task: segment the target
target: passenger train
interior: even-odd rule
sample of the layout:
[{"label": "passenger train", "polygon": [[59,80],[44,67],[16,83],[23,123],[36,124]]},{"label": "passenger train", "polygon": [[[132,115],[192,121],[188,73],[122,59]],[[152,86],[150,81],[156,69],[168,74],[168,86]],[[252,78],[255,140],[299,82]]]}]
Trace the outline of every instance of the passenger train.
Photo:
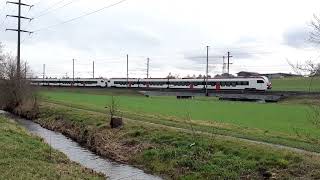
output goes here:
[{"label": "passenger train", "polygon": [[32,79],[31,82],[32,85],[45,86],[68,87],[99,87],[106,88],[104,87],[125,88],[136,88],[169,89],[204,89],[206,88],[212,90],[260,90],[265,91],[272,88],[271,83],[267,77],[261,76],[255,77],[246,77],[224,78],[220,78],[208,79],[208,81],[205,79],[147,79],[129,79],[123,78],[101,79],[103,78],[95,79],[56,79],[51,78],[47,79]]}]

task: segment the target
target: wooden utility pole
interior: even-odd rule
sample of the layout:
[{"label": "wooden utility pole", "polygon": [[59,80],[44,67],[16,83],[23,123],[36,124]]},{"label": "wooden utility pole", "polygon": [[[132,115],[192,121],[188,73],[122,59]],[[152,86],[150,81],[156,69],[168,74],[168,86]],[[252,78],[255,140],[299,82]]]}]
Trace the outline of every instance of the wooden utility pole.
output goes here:
[{"label": "wooden utility pole", "polygon": [[147,58],[147,80],[149,77],[149,66],[150,60],[151,59]]},{"label": "wooden utility pole", "polygon": [[93,60],[93,80],[95,77],[95,62]]},{"label": "wooden utility pole", "polygon": [[228,57],[227,55],[228,60],[227,64],[228,63],[227,65],[229,66],[227,66],[228,70],[228,76],[230,73],[230,58],[234,56],[232,56],[231,57],[230,52],[228,52]]},{"label": "wooden utility pole", "polygon": [[74,62],[75,60],[73,58],[73,84],[74,86],[75,79],[74,74],[75,76],[74,71]]},{"label": "wooden utility pole", "polygon": [[206,96],[208,96],[208,80],[209,66],[209,46],[207,46],[207,56],[206,61],[207,59],[206,64],[206,89],[205,87],[206,91]]},{"label": "wooden utility pole", "polygon": [[18,35],[17,42],[17,78],[20,79],[21,77],[21,57],[20,53],[21,37],[21,32],[23,32],[31,34],[33,32],[22,30],[21,29],[21,19],[26,19],[31,21],[32,19],[33,18],[29,18],[21,16],[21,6],[26,6],[31,8],[32,6],[33,5],[28,5],[20,2],[22,1],[20,0],[17,2],[6,1],[8,2],[6,3],[18,5],[18,15],[8,15],[5,17],[10,17],[17,18],[18,20],[18,28],[16,29],[6,29],[6,31],[16,31]]},{"label": "wooden utility pole", "polygon": [[127,84],[126,82],[127,86],[128,89],[129,84],[129,56],[128,53],[126,57],[127,57],[126,61],[127,59],[127,80],[126,78]]},{"label": "wooden utility pole", "polygon": [[27,62],[25,62],[25,66],[24,71],[25,79],[27,79]]},{"label": "wooden utility pole", "polygon": [[43,64],[43,82],[45,78],[45,69],[46,67],[45,66],[47,65]]},{"label": "wooden utility pole", "polygon": [[223,60],[223,65],[222,74],[225,74],[226,72],[227,67],[226,69],[226,67],[227,63],[225,62],[226,56],[222,56]]}]

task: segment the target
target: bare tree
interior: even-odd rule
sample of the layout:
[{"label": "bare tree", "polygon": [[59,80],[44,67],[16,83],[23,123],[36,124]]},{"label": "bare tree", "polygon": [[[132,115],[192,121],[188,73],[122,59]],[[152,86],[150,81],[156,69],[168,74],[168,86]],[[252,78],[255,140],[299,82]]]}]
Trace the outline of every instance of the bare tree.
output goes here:
[{"label": "bare tree", "polygon": [[[310,93],[312,87],[313,81],[315,77],[320,76],[320,63],[316,63],[313,61],[309,60],[302,64],[297,63],[296,65],[291,63],[288,61],[289,65],[291,66],[295,73],[302,75],[303,74],[308,75],[310,78],[309,87],[309,91]],[[319,102],[316,101],[315,103],[312,102],[308,104],[309,108],[308,117],[307,117],[310,122],[317,128],[320,129],[320,106]],[[310,40],[311,42],[316,44],[320,44],[320,19],[318,16],[314,15],[314,17],[311,23],[312,31],[310,34]],[[297,135],[301,137],[302,136],[315,143],[320,144],[320,140],[317,138],[312,137],[308,132],[304,132],[302,133],[296,129],[295,131]]]},{"label": "bare tree", "polygon": [[18,77],[17,66],[15,58],[9,55],[3,55],[2,53],[0,61],[1,65],[0,66],[0,108],[17,114],[29,118],[35,118],[38,113],[38,108],[36,94],[35,89],[31,86],[29,81],[25,77],[27,69],[21,67],[20,77]]},{"label": "bare tree", "polygon": [[312,31],[310,33],[310,41],[317,44],[320,44],[320,18],[316,15],[314,15],[312,22],[311,20],[311,25]]}]

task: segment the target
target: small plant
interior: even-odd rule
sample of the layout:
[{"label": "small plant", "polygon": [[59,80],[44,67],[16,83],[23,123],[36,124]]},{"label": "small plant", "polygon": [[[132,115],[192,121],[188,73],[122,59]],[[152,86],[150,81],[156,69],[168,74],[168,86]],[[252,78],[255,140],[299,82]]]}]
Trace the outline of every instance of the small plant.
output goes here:
[{"label": "small plant", "polygon": [[115,117],[117,112],[118,106],[118,105],[114,96],[111,96],[111,98],[110,105],[108,106],[110,118],[110,120]]},{"label": "small plant", "polygon": [[197,135],[195,130],[192,124],[192,120],[190,111],[189,106],[188,106],[186,110],[186,114],[185,123],[189,125],[190,127],[190,131],[191,129],[193,139],[193,143],[190,144],[190,148],[191,147],[196,145],[196,137]]},{"label": "small plant", "polygon": [[123,121],[121,117],[117,117],[117,115],[119,112],[119,108],[116,98],[113,96],[111,96],[110,106],[109,104],[108,108],[108,112],[110,119],[110,127],[113,128],[119,128],[123,126]]}]

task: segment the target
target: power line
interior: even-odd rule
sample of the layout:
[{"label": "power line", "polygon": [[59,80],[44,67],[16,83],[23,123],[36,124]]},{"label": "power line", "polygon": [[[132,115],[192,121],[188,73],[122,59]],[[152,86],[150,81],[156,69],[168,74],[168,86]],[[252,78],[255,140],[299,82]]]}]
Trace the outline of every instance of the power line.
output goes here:
[{"label": "power line", "polygon": [[43,0],[39,0],[38,2],[34,3],[34,6],[36,6],[43,2]]},{"label": "power line", "polygon": [[41,15],[38,15],[32,18],[35,19],[36,19],[40,17],[45,16],[53,12],[63,8],[70,5],[71,4],[75,3],[76,2],[81,0],[73,0],[75,1],[71,1],[66,4],[64,4],[64,5],[48,11],[40,14]]},{"label": "power line", "polygon": [[61,0],[53,4],[44,10],[37,14],[42,14],[48,11],[52,8],[58,5],[64,1],[66,0]]},{"label": "power line", "polygon": [[68,23],[79,19],[93,14],[101,11],[105,9],[107,9],[122,3],[128,0],[122,0],[118,2],[104,7],[94,11],[90,12],[74,18],[70,19],[66,21],[49,26],[39,29],[38,29],[33,32],[37,32],[49,29],[53,27],[54,27]]}]

